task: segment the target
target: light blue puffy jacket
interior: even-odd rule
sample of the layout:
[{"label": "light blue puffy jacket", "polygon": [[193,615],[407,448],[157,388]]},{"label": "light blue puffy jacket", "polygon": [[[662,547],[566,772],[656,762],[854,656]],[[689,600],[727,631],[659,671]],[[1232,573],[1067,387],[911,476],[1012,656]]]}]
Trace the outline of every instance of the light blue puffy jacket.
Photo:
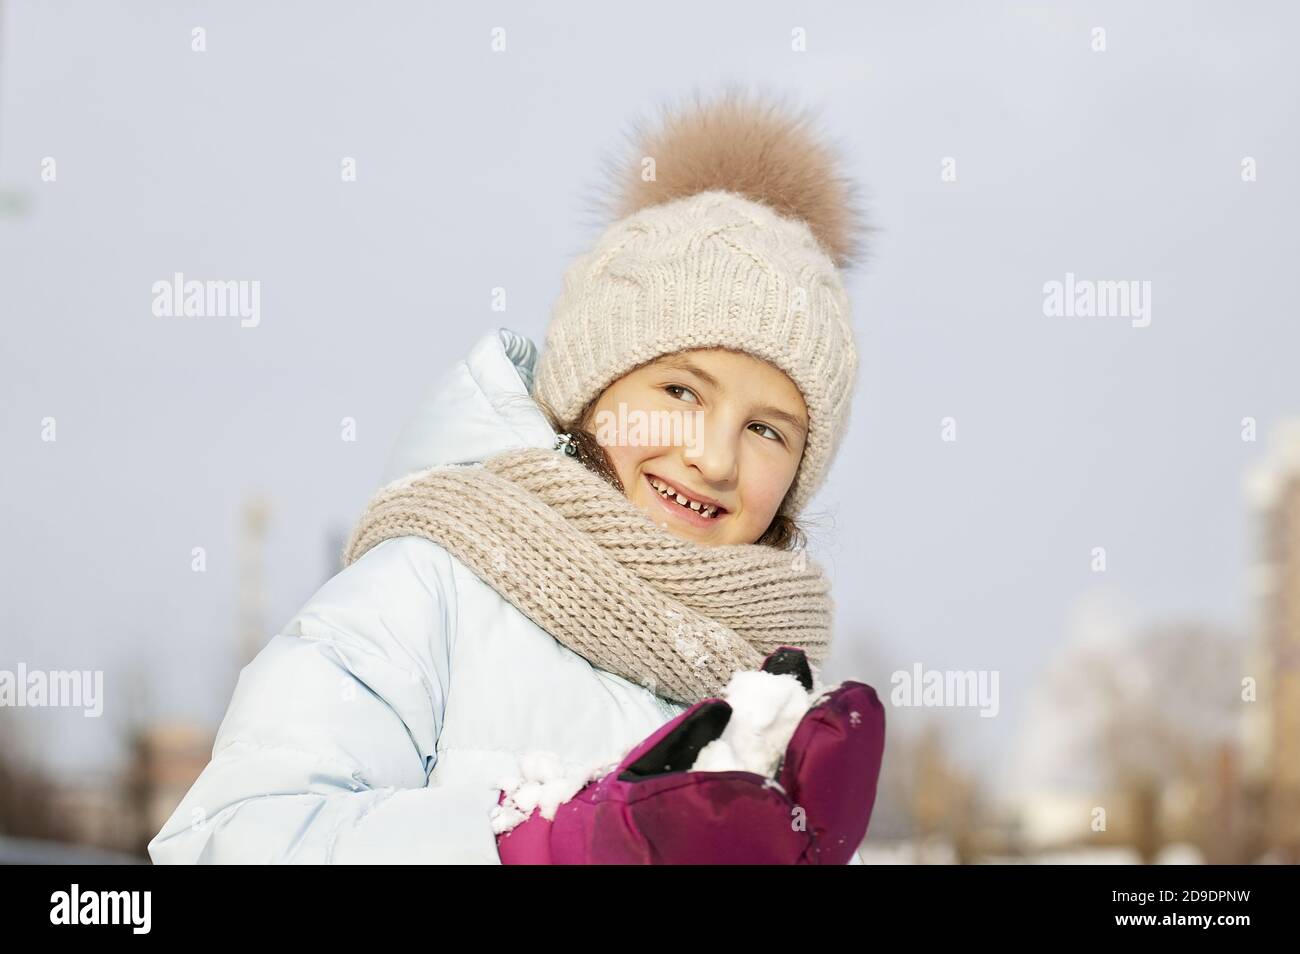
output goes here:
[{"label": "light blue puffy jacket", "polygon": [[[533,623],[439,545],[415,536],[384,541],[326,583],[242,671],[206,768],[147,849],[154,863],[500,863],[489,813],[498,800],[498,780],[518,774],[521,754],[542,749],[581,764],[608,763],[685,709],[630,681],[595,667]],[[503,329],[485,336],[427,397],[399,439],[384,482],[436,464],[476,462],[510,448],[554,446],[555,434],[527,393],[537,352],[529,340]]]}]

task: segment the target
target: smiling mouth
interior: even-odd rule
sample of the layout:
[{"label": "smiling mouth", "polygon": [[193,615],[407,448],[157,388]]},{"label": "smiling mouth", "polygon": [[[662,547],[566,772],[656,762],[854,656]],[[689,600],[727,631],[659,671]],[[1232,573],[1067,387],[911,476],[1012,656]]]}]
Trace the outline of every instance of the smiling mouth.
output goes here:
[{"label": "smiling mouth", "polygon": [[676,488],[659,478],[652,475],[646,475],[650,486],[665,502],[670,503],[685,512],[683,516],[705,522],[715,520],[728,512],[725,507],[696,500],[680,492]]}]

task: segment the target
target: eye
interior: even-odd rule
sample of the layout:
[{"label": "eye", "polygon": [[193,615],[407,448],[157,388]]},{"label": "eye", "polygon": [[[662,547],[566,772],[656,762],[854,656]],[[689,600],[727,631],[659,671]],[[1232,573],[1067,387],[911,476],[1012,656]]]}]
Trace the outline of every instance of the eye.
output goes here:
[{"label": "eye", "polygon": [[666,391],[676,397],[684,399],[683,395],[689,395],[689,402],[698,403],[698,399],[691,390],[682,385],[671,384],[664,387]]},{"label": "eye", "polygon": [[755,432],[769,439],[784,442],[782,435],[773,428],[761,422],[752,422],[749,427],[759,429]]}]

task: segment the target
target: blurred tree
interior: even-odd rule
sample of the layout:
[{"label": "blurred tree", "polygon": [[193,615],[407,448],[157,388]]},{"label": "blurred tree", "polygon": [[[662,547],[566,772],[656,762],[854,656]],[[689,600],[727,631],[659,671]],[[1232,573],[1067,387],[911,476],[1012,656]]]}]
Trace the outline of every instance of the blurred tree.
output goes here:
[{"label": "blurred tree", "polygon": [[[1240,688],[1243,644],[1232,632],[1194,621],[1160,624],[1141,631],[1131,640],[1075,645],[1066,650],[1049,676],[1049,685],[1067,740],[1060,750],[1062,759],[1089,759],[1098,783],[1121,799],[1119,820],[1123,836],[1148,864],[1175,835],[1191,836],[1204,852],[1213,836],[1212,819],[1170,819],[1162,809],[1162,795],[1177,783],[1201,794],[1214,773],[1223,745],[1236,737],[1242,712]],[[1213,800],[1201,796],[1196,804],[1209,805]]]}]

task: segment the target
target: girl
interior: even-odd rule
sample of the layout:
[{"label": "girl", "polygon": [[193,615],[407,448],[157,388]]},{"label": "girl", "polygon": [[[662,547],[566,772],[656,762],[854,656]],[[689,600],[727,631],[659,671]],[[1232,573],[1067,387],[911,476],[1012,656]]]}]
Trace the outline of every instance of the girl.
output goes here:
[{"label": "girl", "polygon": [[805,554],[795,518],[820,484],[845,427],[858,359],[840,270],[855,259],[858,236],[852,191],[803,119],[735,93],[673,113],[639,144],[615,193],[617,220],[568,270],[539,358],[530,340],[503,329],[487,335],[430,395],[400,438],[384,487],[364,512],[344,553],[345,569],[323,586],[242,672],[206,769],[148,848],[154,862],[499,862],[490,812],[525,754],[546,751],[573,765],[609,764],[695,701],[717,695],[735,670],[754,670],[781,644],[802,647],[816,668],[829,651],[830,605],[827,580]]}]

